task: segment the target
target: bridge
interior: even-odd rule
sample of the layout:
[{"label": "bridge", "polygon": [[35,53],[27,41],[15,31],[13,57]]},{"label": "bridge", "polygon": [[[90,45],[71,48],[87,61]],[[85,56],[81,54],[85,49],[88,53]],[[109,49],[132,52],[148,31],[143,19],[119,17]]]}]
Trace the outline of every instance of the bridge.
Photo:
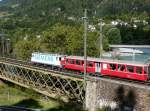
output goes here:
[{"label": "bridge", "polygon": [[149,85],[134,83],[131,81],[123,81],[119,79],[115,80],[115,79],[106,78],[102,77],[93,77],[87,76],[86,79],[86,89],[84,88],[83,77],[80,75],[75,74],[63,71],[59,71],[47,69],[40,67],[35,66],[28,62],[12,59],[6,58],[2,58],[1,56],[0,61],[0,78],[21,86],[27,88],[35,90],[35,91],[50,97],[54,98],[58,98],[64,101],[67,101],[67,99],[71,99],[76,100],[82,103],[85,103],[86,108],[90,110],[90,111],[94,111],[97,109],[96,108],[104,106],[114,108],[114,107],[118,108],[115,104],[120,104],[121,100],[119,100],[119,98],[123,98],[124,108],[131,109],[135,109],[138,111],[149,111],[150,105],[149,107],[150,99],[150,87]]},{"label": "bridge", "polygon": [[83,86],[83,80],[81,76],[77,76],[72,74],[72,76],[67,76],[69,75],[68,73],[64,73],[57,71],[55,71],[34,66],[30,64],[27,62],[21,61],[17,61],[13,59],[4,58],[0,58],[0,78],[11,82],[20,86],[32,89],[40,93],[53,98],[63,97],[64,98],[59,98],[63,100],[67,98],[72,99],[76,99],[82,102],[83,102],[84,98],[84,91],[85,93]]}]

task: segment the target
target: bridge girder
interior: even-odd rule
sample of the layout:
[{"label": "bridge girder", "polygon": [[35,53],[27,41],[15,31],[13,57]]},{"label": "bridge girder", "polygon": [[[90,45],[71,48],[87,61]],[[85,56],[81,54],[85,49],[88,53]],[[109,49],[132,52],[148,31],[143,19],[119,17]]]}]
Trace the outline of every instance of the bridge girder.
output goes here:
[{"label": "bridge girder", "polygon": [[85,93],[83,85],[83,81],[81,78],[77,78],[66,75],[64,75],[57,73],[57,71],[52,72],[50,71],[27,65],[21,64],[16,64],[9,62],[0,61],[0,78],[6,80],[24,87],[32,89],[47,96],[54,98],[59,98],[63,100],[72,99],[78,100],[79,101],[84,102],[85,97]]}]

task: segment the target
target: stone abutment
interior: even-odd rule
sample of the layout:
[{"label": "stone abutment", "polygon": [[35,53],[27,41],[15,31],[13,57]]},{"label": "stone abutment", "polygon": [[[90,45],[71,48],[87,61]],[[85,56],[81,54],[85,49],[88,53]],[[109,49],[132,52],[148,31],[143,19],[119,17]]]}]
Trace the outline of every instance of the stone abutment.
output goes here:
[{"label": "stone abutment", "polygon": [[92,80],[88,80],[87,82],[86,93],[86,108],[90,111],[96,111],[96,109],[106,107],[104,108],[108,108],[111,111],[150,111],[150,88],[148,86],[140,85],[133,83],[126,82],[113,80],[107,79],[96,79]]}]

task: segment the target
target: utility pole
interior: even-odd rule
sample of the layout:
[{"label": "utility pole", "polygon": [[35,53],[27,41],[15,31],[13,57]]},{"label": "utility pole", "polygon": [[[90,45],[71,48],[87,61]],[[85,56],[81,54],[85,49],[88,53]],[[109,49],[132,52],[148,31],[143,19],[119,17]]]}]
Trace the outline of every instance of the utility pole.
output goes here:
[{"label": "utility pole", "polygon": [[[84,22],[84,90],[86,90],[86,74],[87,64],[86,66],[87,62],[87,9],[85,9],[84,14],[84,18],[83,16]],[[85,109],[85,103],[84,101],[83,106]]]},{"label": "utility pole", "polygon": [[85,9],[84,16],[84,87],[85,85],[86,80],[85,82],[86,74],[86,68],[87,64],[86,66],[87,62],[86,64],[87,60],[87,50],[86,52],[87,48],[87,9]]},{"label": "utility pole", "polygon": [[103,23],[102,19],[98,20],[100,21],[99,25],[100,23],[100,37],[99,41],[100,49],[100,59],[102,57],[103,47]]},{"label": "utility pole", "polygon": [[6,48],[7,56],[9,56],[10,48],[10,39],[8,37],[6,40]]},{"label": "utility pole", "polygon": [[4,36],[2,36],[1,39],[2,52],[2,56],[4,56],[5,51],[4,40]]},{"label": "utility pole", "polygon": [[[9,46],[10,46],[10,39],[8,38],[9,35],[8,34],[3,34],[4,33],[0,34],[0,39],[1,41],[0,41],[0,50],[1,50],[0,56],[5,56],[5,54],[7,54],[7,52],[10,49]],[[6,39],[6,36],[8,39]],[[9,42],[9,43],[8,43]],[[8,48],[9,48],[9,49]]]}]

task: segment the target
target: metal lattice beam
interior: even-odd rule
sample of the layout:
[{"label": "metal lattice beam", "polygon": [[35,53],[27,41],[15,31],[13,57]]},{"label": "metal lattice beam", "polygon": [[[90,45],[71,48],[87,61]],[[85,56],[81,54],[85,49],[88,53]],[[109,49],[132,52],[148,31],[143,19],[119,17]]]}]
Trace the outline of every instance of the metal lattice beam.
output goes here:
[{"label": "metal lattice beam", "polygon": [[7,80],[16,84],[20,85],[24,87],[31,88],[34,90],[39,92],[47,96],[54,97],[60,97],[72,99],[75,98],[80,101],[83,102],[85,97],[85,93],[82,79],[71,77],[70,78],[67,74],[66,76],[64,75],[58,74],[55,72],[51,72],[47,70],[42,70],[37,68],[31,67],[30,67],[27,65],[19,64],[15,64],[2,61],[0,61],[0,78]]}]

